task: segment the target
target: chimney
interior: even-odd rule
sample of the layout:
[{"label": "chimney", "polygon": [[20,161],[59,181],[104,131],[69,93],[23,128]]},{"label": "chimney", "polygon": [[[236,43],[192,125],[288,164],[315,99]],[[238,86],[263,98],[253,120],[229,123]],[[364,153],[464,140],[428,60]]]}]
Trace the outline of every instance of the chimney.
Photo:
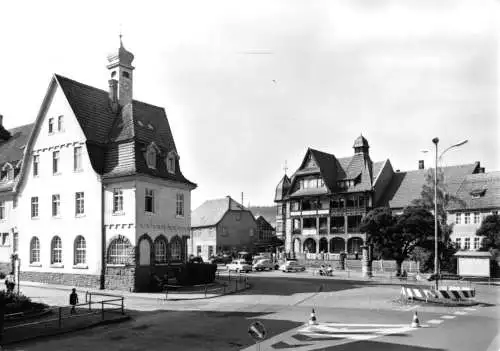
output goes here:
[{"label": "chimney", "polygon": [[425,169],[424,162],[424,160],[419,160],[418,163],[418,169]]},{"label": "chimney", "polygon": [[0,114],[0,126],[3,126],[3,115]]},{"label": "chimney", "polygon": [[119,103],[118,105],[118,95],[117,97],[118,91],[117,92],[118,86],[118,81],[114,79],[112,79],[108,81],[109,85],[109,94],[110,104],[111,108],[114,113],[118,112]]}]

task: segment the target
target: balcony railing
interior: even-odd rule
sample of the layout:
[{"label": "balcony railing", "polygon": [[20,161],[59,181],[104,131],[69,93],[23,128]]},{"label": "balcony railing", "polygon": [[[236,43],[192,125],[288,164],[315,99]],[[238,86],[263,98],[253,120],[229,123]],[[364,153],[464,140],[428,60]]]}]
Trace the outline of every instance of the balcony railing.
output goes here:
[{"label": "balcony railing", "polygon": [[360,231],[360,226],[350,226],[347,228],[347,232],[350,233],[359,233]]},{"label": "balcony railing", "polygon": [[297,228],[296,228],[292,230],[292,233],[295,234],[301,234],[301,229]]},{"label": "balcony railing", "polygon": [[345,231],[345,227],[343,226],[340,226],[336,227],[331,227],[330,229],[330,233],[344,233]]},{"label": "balcony railing", "polygon": [[302,230],[302,234],[305,235],[313,235],[318,233],[318,230],[315,228],[303,228]]},{"label": "balcony railing", "polygon": [[319,230],[319,234],[328,234],[328,228],[320,228]]}]

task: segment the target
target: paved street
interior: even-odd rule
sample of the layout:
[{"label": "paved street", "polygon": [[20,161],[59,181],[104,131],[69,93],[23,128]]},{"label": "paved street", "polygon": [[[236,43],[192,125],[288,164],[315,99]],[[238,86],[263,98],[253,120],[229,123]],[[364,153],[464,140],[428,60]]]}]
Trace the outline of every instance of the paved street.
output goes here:
[{"label": "paved street", "polygon": [[[500,316],[498,306],[498,287],[478,286],[478,300],[488,304],[470,307],[446,307],[416,304],[401,305],[393,300],[399,296],[400,286],[396,284],[329,278],[312,277],[309,273],[285,274],[280,272],[250,273],[252,289],[236,294],[205,300],[183,301],[164,301],[152,298],[136,297],[127,297],[126,304],[134,320],[117,325],[102,326],[68,335],[11,346],[7,350],[90,350],[256,350],[256,346],[246,331],[253,321],[260,320],[267,328],[267,338],[260,345],[260,350],[480,350],[497,351],[500,346],[494,348],[493,341],[497,335]],[[22,287],[24,293],[52,304],[66,304],[67,292],[36,287]],[[320,325],[311,327],[306,325],[313,307]],[[418,311],[421,328],[410,328],[414,311]]]}]

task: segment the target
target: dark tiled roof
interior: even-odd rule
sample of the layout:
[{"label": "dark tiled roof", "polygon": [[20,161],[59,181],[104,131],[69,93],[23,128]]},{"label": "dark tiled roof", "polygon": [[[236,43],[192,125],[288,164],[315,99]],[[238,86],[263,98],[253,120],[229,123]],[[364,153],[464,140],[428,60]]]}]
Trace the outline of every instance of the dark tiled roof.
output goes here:
[{"label": "dark tiled roof", "polygon": [[[411,204],[413,200],[420,198],[422,187],[425,183],[425,177],[430,169],[421,169],[411,171],[394,173],[392,179],[377,206],[388,206],[392,208],[403,208]],[[455,194],[466,175],[472,174],[478,168],[478,163],[471,164],[445,167],[442,168],[444,173],[444,181],[446,185],[447,192],[451,194]]]},{"label": "dark tiled roof", "polygon": [[[27,143],[34,126],[34,124],[29,124],[8,130],[9,133],[1,133],[6,137],[11,136],[6,140],[0,139],[0,170],[8,162],[15,170],[15,177],[13,180],[9,181],[6,177],[0,180],[0,191],[7,191],[12,189],[17,180],[17,175],[20,169],[21,162],[23,158],[24,149]],[[3,131],[7,131],[1,125],[0,127]]]},{"label": "dark tiled roof", "polygon": [[337,164],[336,159],[334,155],[319,151],[318,150],[310,149],[311,152],[316,161],[320,169],[321,176],[323,177],[325,184],[330,191],[333,191],[336,187],[336,182]]},{"label": "dark tiled roof", "polygon": [[35,124],[29,124],[23,126],[17,127],[9,130],[11,137],[7,140],[0,140],[0,168],[7,162],[12,164],[23,159],[24,147],[26,146],[28,139]]},{"label": "dark tiled roof", "polygon": [[275,195],[275,201],[281,201],[286,195],[289,189],[290,185],[290,178],[285,174],[284,176],[279,183],[276,188]]},{"label": "dark tiled roof", "polygon": [[[92,164],[95,170],[107,177],[113,177],[140,173],[195,185],[184,177],[176,160],[176,170],[174,174],[167,172],[165,159],[169,152],[177,153],[175,144],[164,109],[159,107],[135,100],[130,104],[123,106],[118,114],[113,112],[110,105],[108,92],[78,82],[59,75],[54,75],[62,89],[86,137]],[[147,166],[145,156],[145,149],[151,142],[155,143],[160,150],[156,169],[152,169]]]},{"label": "dark tiled roof", "polygon": [[373,162],[372,168],[373,174],[372,173],[373,182],[374,182],[382,169],[383,165],[384,165],[385,161],[379,161],[377,162]]},{"label": "dark tiled roof", "polygon": [[361,135],[355,140],[353,147],[355,148],[362,147],[369,147],[368,140]]},{"label": "dark tiled roof", "polygon": [[201,205],[197,208],[191,213],[191,228],[202,227],[206,227],[213,226],[217,225],[224,216],[229,210],[236,211],[250,211],[228,196],[224,198],[220,199],[207,200]]},{"label": "dark tiled roof", "polygon": [[[460,203],[451,203],[448,207],[449,210],[456,210],[464,208],[471,209],[479,209],[500,208],[500,172],[495,172],[483,173],[467,175],[457,191],[455,196],[461,200]],[[477,197],[472,196],[477,194]]]}]

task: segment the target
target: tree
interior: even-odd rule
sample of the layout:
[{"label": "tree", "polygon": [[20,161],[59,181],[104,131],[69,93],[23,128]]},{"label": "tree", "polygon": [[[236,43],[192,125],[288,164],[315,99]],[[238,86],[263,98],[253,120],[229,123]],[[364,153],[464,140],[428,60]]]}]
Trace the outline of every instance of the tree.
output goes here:
[{"label": "tree", "polygon": [[480,227],[476,232],[476,236],[483,236],[481,248],[483,250],[500,250],[500,216],[497,214],[493,214],[486,217],[483,221]]},{"label": "tree", "polygon": [[392,259],[396,261],[397,269],[397,275],[401,275],[401,267],[403,262],[413,251],[418,246],[425,242],[433,232],[434,226],[434,217],[429,211],[421,207],[406,207],[401,215],[393,215],[389,208],[377,208],[369,212],[362,221],[360,230],[369,234],[367,241],[370,244],[374,245],[375,251],[379,252],[387,259]]}]

